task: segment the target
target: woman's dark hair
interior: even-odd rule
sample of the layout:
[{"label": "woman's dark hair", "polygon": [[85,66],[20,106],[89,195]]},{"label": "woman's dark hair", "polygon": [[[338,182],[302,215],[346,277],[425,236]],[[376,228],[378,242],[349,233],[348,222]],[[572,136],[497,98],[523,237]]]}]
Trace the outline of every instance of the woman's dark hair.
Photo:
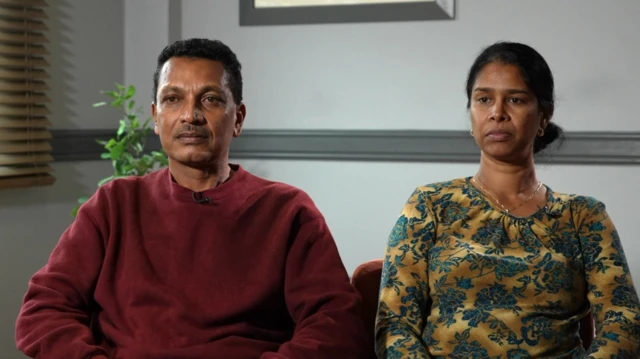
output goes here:
[{"label": "woman's dark hair", "polygon": [[552,73],[545,59],[533,48],[524,44],[512,42],[498,42],[484,49],[477,57],[469,71],[466,84],[467,108],[470,107],[472,89],[478,75],[487,64],[498,63],[518,66],[526,84],[536,96],[540,110],[549,121],[542,137],[536,137],[533,152],[538,153],[557,140],[564,140],[563,130],[557,125],[550,121],[553,114],[555,105],[554,82]]}]

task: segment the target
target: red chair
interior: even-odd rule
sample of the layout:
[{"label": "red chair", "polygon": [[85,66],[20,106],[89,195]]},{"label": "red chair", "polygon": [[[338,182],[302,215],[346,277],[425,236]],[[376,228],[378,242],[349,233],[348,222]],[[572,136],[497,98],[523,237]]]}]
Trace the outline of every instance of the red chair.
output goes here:
[{"label": "red chair", "polygon": [[[373,337],[374,333],[375,321],[377,311],[383,262],[380,258],[362,264],[356,268],[351,279],[352,284],[359,292],[363,299],[363,320],[367,328],[371,328],[370,332]],[[579,333],[584,347],[588,348],[591,344],[595,335],[593,318],[591,313],[581,320]],[[374,359],[377,358],[372,348],[370,358]]]}]

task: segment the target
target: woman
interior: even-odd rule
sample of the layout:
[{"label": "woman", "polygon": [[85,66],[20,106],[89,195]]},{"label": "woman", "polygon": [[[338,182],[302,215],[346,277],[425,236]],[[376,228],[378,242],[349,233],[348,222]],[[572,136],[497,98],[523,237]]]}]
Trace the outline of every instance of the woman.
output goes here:
[{"label": "woman", "polygon": [[[640,344],[640,305],[617,232],[602,203],[593,198],[555,192],[536,177],[534,155],[562,136],[562,130],[551,121],[554,110],[554,83],[550,69],[540,54],[527,45],[502,42],[488,47],[479,55],[469,72],[466,90],[472,126],[471,133],[482,152],[479,170],[475,176],[418,187],[409,199],[390,236],[384,263],[380,301],[376,324],[376,350],[379,358],[584,358],[638,358]],[[597,335],[587,353],[583,348],[579,335],[579,322],[591,309],[595,318]]]}]

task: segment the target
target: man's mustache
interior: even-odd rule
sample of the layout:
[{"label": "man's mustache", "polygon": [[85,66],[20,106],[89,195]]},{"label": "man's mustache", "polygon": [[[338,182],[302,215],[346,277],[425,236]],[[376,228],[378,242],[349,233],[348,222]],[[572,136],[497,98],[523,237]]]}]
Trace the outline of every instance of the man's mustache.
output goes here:
[{"label": "man's mustache", "polygon": [[211,135],[210,131],[205,127],[202,126],[186,125],[179,129],[176,134],[176,137],[180,137],[186,135],[188,135],[192,137],[210,137]]}]

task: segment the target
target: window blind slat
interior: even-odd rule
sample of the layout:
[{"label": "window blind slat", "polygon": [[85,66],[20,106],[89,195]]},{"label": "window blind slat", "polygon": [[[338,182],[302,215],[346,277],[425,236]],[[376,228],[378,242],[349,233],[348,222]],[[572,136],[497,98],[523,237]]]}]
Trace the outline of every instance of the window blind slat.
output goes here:
[{"label": "window blind slat", "polygon": [[46,153],[35,153],[31,154],[0,154],[0,166],[9,165],[35,164],[44,164],[52,162],[53,158],[50,154]]},{"label": "window blind slat", "polygon": [[52,147],[48,141],[0,141],[0,153],[21,153],[44,152],[52,152]]},{"label": "window blind slat", "polygon": [[0,141],[19,141],[42,140],[51,139],[52,137],[49,131],[44,129],[40,130],[22,130],[6,129],[0,132]]},{"label": "window blind slat", "polygon": [[32,165],[8,166],[0,166],[0,177],[8,177],[17,176],[30,175],[42,173],[48,173],[54,171],[51,167],[47,165],[38,165],[34,164]]},{"label": "window blind slat", "polygon": [[0,81],[0,91],[8,91],[21,92],[30,91],[39,92],[48,91],[49,89],[48,84],[41,82],[20,82]]},{"label": "window blind slat", "polygon": [[48,173],[41,173],[41,174],[21,176],[11,177],[0,177],[0,189],[15,188],[33,187],[42,186],[49,186],[55,183],[56,179],[55,177]]},{"label": "window blind slat", "polygon": [[15,44],[47,44],[49,41],[44,35],[36,33],[18,32],[6,32],[0,31],[0,41]]},{"label": "window blind slat", "polygon": [[48,30],[48,26],[44,23],[39,21],[29,21],[21,20],[17,21],[17,20],[6,19],[0,18],[0,30],[17,31],[38,31],[43,32]]},{"label": "window blind slat", "polygon": [[37,106],[39,107],[33,106],[29,107],[25,106],[14,106],[0,105],[0,116],[37,116],[48,115],[49,113],[48,109],[43,106]]},{"label": "window blind slat", "polygon": [[0,16],[16,19],[32,20],[37,19],[49,19],[45,11],[41,9],[29,7],[22,5],[8,4],[13,6],[9,6],[4,2],[0,2]]},{"label": "window blind slat", "polygon": [[51,102],[47,95],[43,94],[38,94],[26,93],[22,94],[14,93],[12,94],[3,94],[0,98],[0,104],[13,105],[41,104],[47,103]]},{"label": "window blind slat", "polygon": [[49,54],[48,50],[44,47],[40,45],[20,46],[16,45],[0,44],[0,55],[47,55]]},{"label": "window blind slat", "polygon": [[49,63],[43,58],[29,57],[0,57],[0,66],[5,68],[18,69],[28,69],[42,67],[48,67]]},{"label": "window blind slat", "polygon": [[45,117],[31,118],[27,121],[20,118],[16,118],[0,117],[0,129],[10,129],[33,128],[39,128],[50,127],[51,125],[50,121]]},{"label": "window blind slat", "polygon": [[34,79],[41,80],[50,78],[46,71],[42,70],[24,69],[18,69],[0,68],[0,80],[27,80]]},{"label": "window blind slat", "polygon": [[47,0],[1,0],[0,4],[7,5],[14,5],[19,7],[22,6],[22,7],[26,6],[47,7],[48,5],[46,1]]}]

